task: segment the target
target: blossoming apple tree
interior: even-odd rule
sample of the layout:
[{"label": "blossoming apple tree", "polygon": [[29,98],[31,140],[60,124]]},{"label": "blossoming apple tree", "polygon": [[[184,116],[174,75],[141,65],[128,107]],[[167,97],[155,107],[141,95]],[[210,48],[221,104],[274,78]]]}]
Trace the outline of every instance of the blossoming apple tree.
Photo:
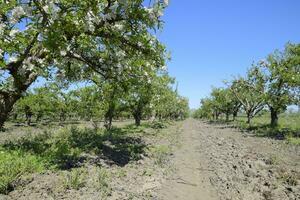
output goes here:
[{"label": "blossoming apple tree", "polygon": [[141,0],[96,0],[92,1],[84,0],[1,0],[0,5],[0,127],[1,129],[14,105],[37,78],[42,77],[56,76],[69,81],[85,79],[91,73],[97,73],[105,79],[116,77],[125,69],[132,75],[137,70],[144,70],[132,67],[128,62],[128,58],[138,57],[148,61],[149,65],[144,67],[158,68],[164,65],[165,55],[165,48],[153,35],[154,30],[161,26],[161,16],[168,1],[152,1],[148,4]]}]

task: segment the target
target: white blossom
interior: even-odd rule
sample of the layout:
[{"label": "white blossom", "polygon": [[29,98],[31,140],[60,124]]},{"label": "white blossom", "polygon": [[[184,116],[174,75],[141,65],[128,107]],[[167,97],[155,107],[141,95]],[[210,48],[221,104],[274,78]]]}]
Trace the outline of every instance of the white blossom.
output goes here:
[{"label": "white blossom", "polygon": [[81,56],[78,54],[72,51],[71,53],[72,53],[74,57],[80,58]]},{"label": "white blossom", "polygon": [[21,6],[17,6],[19,7],[15,7],[12,11],[10,21],[13,23],[17,23],[22,16],[26,14],[24,10]]},{"label": "white blossom", "polygon": [[149,13],[152,14],[154,9],[152,8],[150,8],[144,7],[144,10]]},{"label": "white blossom", "polygon": [[23,65],[20,71],[18,72],[21,74],[27,71],[33,71],[34,67],[34,64],[32,62],[37,58],[33,57],[30,57],[26,59],[23,63]]},{"label": "white blossom", "polygon": [[32,13],[32,7],[31,7],[27,5],[23,7],[23,9],[25,13],[25,15],[31,15]]},{"label": "white blossom", "polygon": [[5,24],[0,22],[0,34],[1,36],[4,32],[5,28]]},{"label": "white blossom", "polygon": [[142,47],[144,45],[140,42],[139,42],[136,44],[140,47]]},{"label": "white blossom", "polygon": [[123,30],[124,28],[125,27],[121,24],[116,24],[114,27],[119,31]]},{"label": "white blossom", "polygon": [[1,55],[5,52],[1,49],[0,50],[0,59],[4,58],[3,57],[3,55]]},{"label": "white blossom", "polygon": [[90,11],[89,10],[85,18],[86,22],[86,30],[93,32],[95,31],[95,27],[93,23],[94,19],[95,18],[93,13]]},{"label": "white blossom", "polygon": [[42,59],[38,58],[37,61],[41,66],[44,62],[44,59]]},{"label": "white blossom", "polygon": [[25,74],[27,70],[26,65],[22,65],[18,70],[18,74],[21,75]]},{"label": "white blossom", "polygon": [[28,66],[27,64],[27,70],[29,71],[33,71],[34,70],[34,66],[31,62]]},{"label": "white blossom", "polygon": [[68,44],[66,49],[68,50],[66,51],[71,51],[71,44]]},{"label": "white blossom", "polygon": [[59,61],[57,59],[53,59],[53,64],[55,65],[59,65]]},{"label": "white blossom", "polygon": [[110,13],[106,14],[101,16],[103,21],[107,21],[113,19],[113,15]]},{"label": "white blossom", "polygon": [[39,34],[37,39],[39,39],[37,40],[41,42],[43,39],[43,38],[42,34]]},{"label": "white blossom", "polygon": [[167,66],[163,65],[165,66],[161,66],[163,67],[161,68],[163,71],[167,71]]},{"label": "white blossom", "polygon": [[73,23],[75,24],[73,25],[79,26],[80,25],[78,21],[76,19]]},{"label": "white blossom", "polygon": [[118,70],[119,69],[123,68],[122,67],[122,66],[119,62],[117,65]]},{"label": "white blossom", "polygon": [[122,50],[121,50],[117,52],[116,55],[117,57],[122,58],[126,55],[124,51]]},{"label": "white blossom", "polygon": [[67,54],[67,52],[63,50],[61,50],[60,53],[61,56],[66,56]]},{"label": "white blossom", "polygon": [[110,7],[110,8],[113,13],[116,13],[117,9],[119,5],[117,1]]},{"label": "white blossom", "polygon": [[157,12],[157,17],[162,17],[164,13],[163,12],[160,8]]},{"label": "white blossom", "polygon": [[8,63],[12,63],[17,61],[19,59],[17,57],[12,55],[12,57],[11,55],[8,59]]},{"label": "white blossom", "polygon": [[50,2],[49,5],[50,12],[53,18],[56,19],[58,18],[58,14],[61,9],[53,2]]},{"label": "white blossom", "polygon": [[43,5],[43,10],[47,13],[49,13],[49,7],[50,6],[46,5],[44,7]]},{"label": "white blossom", "polygon": [[9,34],[10,37],[13,38],[14,38],[19,31],[20,30],[14,29],[12,29]]}]

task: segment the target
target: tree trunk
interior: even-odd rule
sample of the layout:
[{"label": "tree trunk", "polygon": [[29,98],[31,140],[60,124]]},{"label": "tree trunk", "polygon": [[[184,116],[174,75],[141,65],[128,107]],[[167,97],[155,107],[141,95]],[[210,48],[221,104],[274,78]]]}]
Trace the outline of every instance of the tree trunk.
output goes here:
[{"label": "tree trunk", "polygon": [[105,114],[105,123],[104,125],[107,130],[110,130],[112,127],[112,122],[115,110],[115,106],[114,102],[111,102],[109,105],[108,111]]},{"label": "tree trunk", "polygon": [[235,121],[237,116],[238,112],[235,111],[233,114],[233,121]]},{"label": "tree trunk", "polygon": [[141,120],[138,116],[136,119],[135,117],[135,124],[136,126],[140,126],[141,124]]},{"label": "tree trunk", "polygon": [[91,117],[91,121],[90,119],[92,126],[93,126],[95,131],[98,131],[99,127],[97,121],[92,118]]},{"label": "tree trunk", "polygon": [[107,130],[111,130],[112,126],[112,122],[113,116],[111,112],[107,112],[106,116],[105,117],[105,123],[104,121],[105,124],[104,125]]},{"label": "tree trunk", "polygon": [[9,116],[9,114],[13,108],[13,107],[17,100],[19,100],[21,97],[22,96],[21,93],[17,94],[11,94],[7,92],[2,92],[4,93],[0,94],[0,131],[4,131],[4,124],[7,120]]},{"label": "tree trunk", "polygon": [[40,122],[41,119],[43,115],[40,113],[39,112],[36,116],[36,123]]},{"label": "tree trunk", "polygon": [[37,78],[37,74],[30,72],[22,73],[21,76],[18,70],[21,66],[22,62],[20,63],[16,63],[16,65],[13,65],[9,67],[9,73],[14,81],[10,84],[13,88],[13,90],[7,90],[9,91],[4,90],[0,90],[0,130],[3,131],[4,129],[4,124],[7,119],[8,119],[9,115],[9,114],[12,110],[14,105],[22,96],[22,95],[28,88],[36,79]]},{"label": "tree trunk", "polygon": [[59,116],[59,124],[62,126],[66,120],[66,111],[65,110],[61,110]]},{"label": "tree trunk", "polygon": [[4,123],[6,120],[6,118],[2,115],[2,111],[1,110],[0,117],[0,131],[4,131],[5,130],[4,127]]},{"label": "tree trunk", "polygon": [[154,122],[156,118],[156,116],[155,112],[151,115],[150,120],[152,122]]},{"label": "tree trunk", "polygon": [[251,114],[249,113],[247,113],[247,124],[249,124],[250,126],[251,122]]},{"label": "tree trunk", "polygon": [[141,124],[141,112],[137,111],[134,115],[135,123],[136,126],[140,126]]},{"label": "tree trunk", "polygon": [[215,112],[215,120],[217,121],[219,118],[219,114],[216,110]]},{"label": "tree trunk", "polygon": [[31,110],[30,106],[26,105],[28,106],[25,106],[25,110],[26,120],[27,125],[30,126],[31,124],[31,119],[33,114]]},{"label": "tree trunk", "polygon": [[31,126],[31,120],[32,116],[30,115],[26,117],[26,122],[27,126]]},{"label": "tree trunk", "polygon": [[226,116],[226,122],[230,121],[229,120],[229,115],[230,115],[227,111]]},{"label": "tree trunk", "polygon": [[18,113],[16,111],[13,115],[13,120],[15,120],[16,121],[18,117]]},{"label": "tree trunk", "polygon": [[278,114],[277,110],[276,110],[272,107],[270,107],[271,119],[271,124],[270,122],[271,127],[277,127],[278,125]]}]

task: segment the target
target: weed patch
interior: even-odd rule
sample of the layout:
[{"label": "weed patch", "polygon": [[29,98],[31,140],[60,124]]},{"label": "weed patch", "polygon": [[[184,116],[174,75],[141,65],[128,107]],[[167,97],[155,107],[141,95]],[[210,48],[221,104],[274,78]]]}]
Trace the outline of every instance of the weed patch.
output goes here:
[{"label": "weed patch", "polygon": [[155,159],[155,164],[159,166],[163,166],[167,164],[168,160],[168,156],[169,156],[171,150],[169,149],[171,148],[165,145],[158,145],[160,146],[155,146],[151,148],[150,149],[151,152]]},{"label": "weed patch", "polygon": [[39,157],[26,153],[24,153],[20,151],[9,151],[2,148],[0,148],[0,193],[7,193],[13,190],[14,189],[13,182],[22,176],[26,174],[34,173],[43,171],[45,169]]},{"label": "weed patch", "polygon": [[84,187],[86,182],[85,182],[87,174],[86,170],[83,168],[76,168],[74,169],[73,169],[65,175],[64,182],[63,184],[65,189],[73,189],[78,190],[82,187]]},{"label": "weed patch", "polygon": [[101,168],[100,167],[97,171],[97,181],[96,179],[97,188],[101,189],[102,197],[105,197],[111,195],[112,189],[109,184],[109,183],[111,179],[110,173],[105,169]]},{"label": "weed patch", "polygon": [[[6,193],[13,190],[12,183],[25,173],[30,173],[39,172],[45,169],[56,170],[72,170],[66,179],[65,184],[67,188],[78,189],[82,184],[81,178],[82,172],[72,168],[80,167],[87,158],[85,155],[92,155],[103,160],[109,164],[115,164],[122,167],[132,161],[140,160],[146,146],[142,140],[138,137],[134,137],[130,136],[134,130],[128,130],[128,128],[120,129],[115,129],[108,131],[89,129],[80,129],[72,127],[63,129],[51,135],[47,132],[38,135],[25,137],[13,142],[7,142],[1,146],[0,157],[0,193]],[[103,172],[99,172],[102,181],[107,181]]]}]

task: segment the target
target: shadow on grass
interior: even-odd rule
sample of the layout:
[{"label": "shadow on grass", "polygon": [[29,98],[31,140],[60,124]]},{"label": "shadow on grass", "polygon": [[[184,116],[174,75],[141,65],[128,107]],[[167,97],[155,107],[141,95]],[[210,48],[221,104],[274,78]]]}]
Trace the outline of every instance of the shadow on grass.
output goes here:
[{"label": "shadow on grass", "polygon": [[246,128],[247,132],[248,131],[256,133],[254,135],[258,137],[266,137],[278,140],[283,140],[288,138],[289,137],[294,137],[299,138],[300,136],[300,130],[298,130],[286,127],[273,127],[269,125],[253,125]]},{"label": "shadow on grass", "polygon": [[128,129],[115,128],[110,131],[106,131],[102,130],[96,131],[93,129],[80,129],[72,127],[58,132],[59,133],[51,134],[46,132],[37,136],[25,137],[15,142],[9,142],[4,144],[3,147],[7,150],[15,150],[32,154],[40,157],[49,168],[68,169],[80,166],[84,163],[92,160],[96,164],[102,164],[96,162],[105,162],[105,164],[112,165],[124,166],[131,161],[135,161],[140,159],[145,150],[146,146],[144,142],[140,138],[131,136]]}]

